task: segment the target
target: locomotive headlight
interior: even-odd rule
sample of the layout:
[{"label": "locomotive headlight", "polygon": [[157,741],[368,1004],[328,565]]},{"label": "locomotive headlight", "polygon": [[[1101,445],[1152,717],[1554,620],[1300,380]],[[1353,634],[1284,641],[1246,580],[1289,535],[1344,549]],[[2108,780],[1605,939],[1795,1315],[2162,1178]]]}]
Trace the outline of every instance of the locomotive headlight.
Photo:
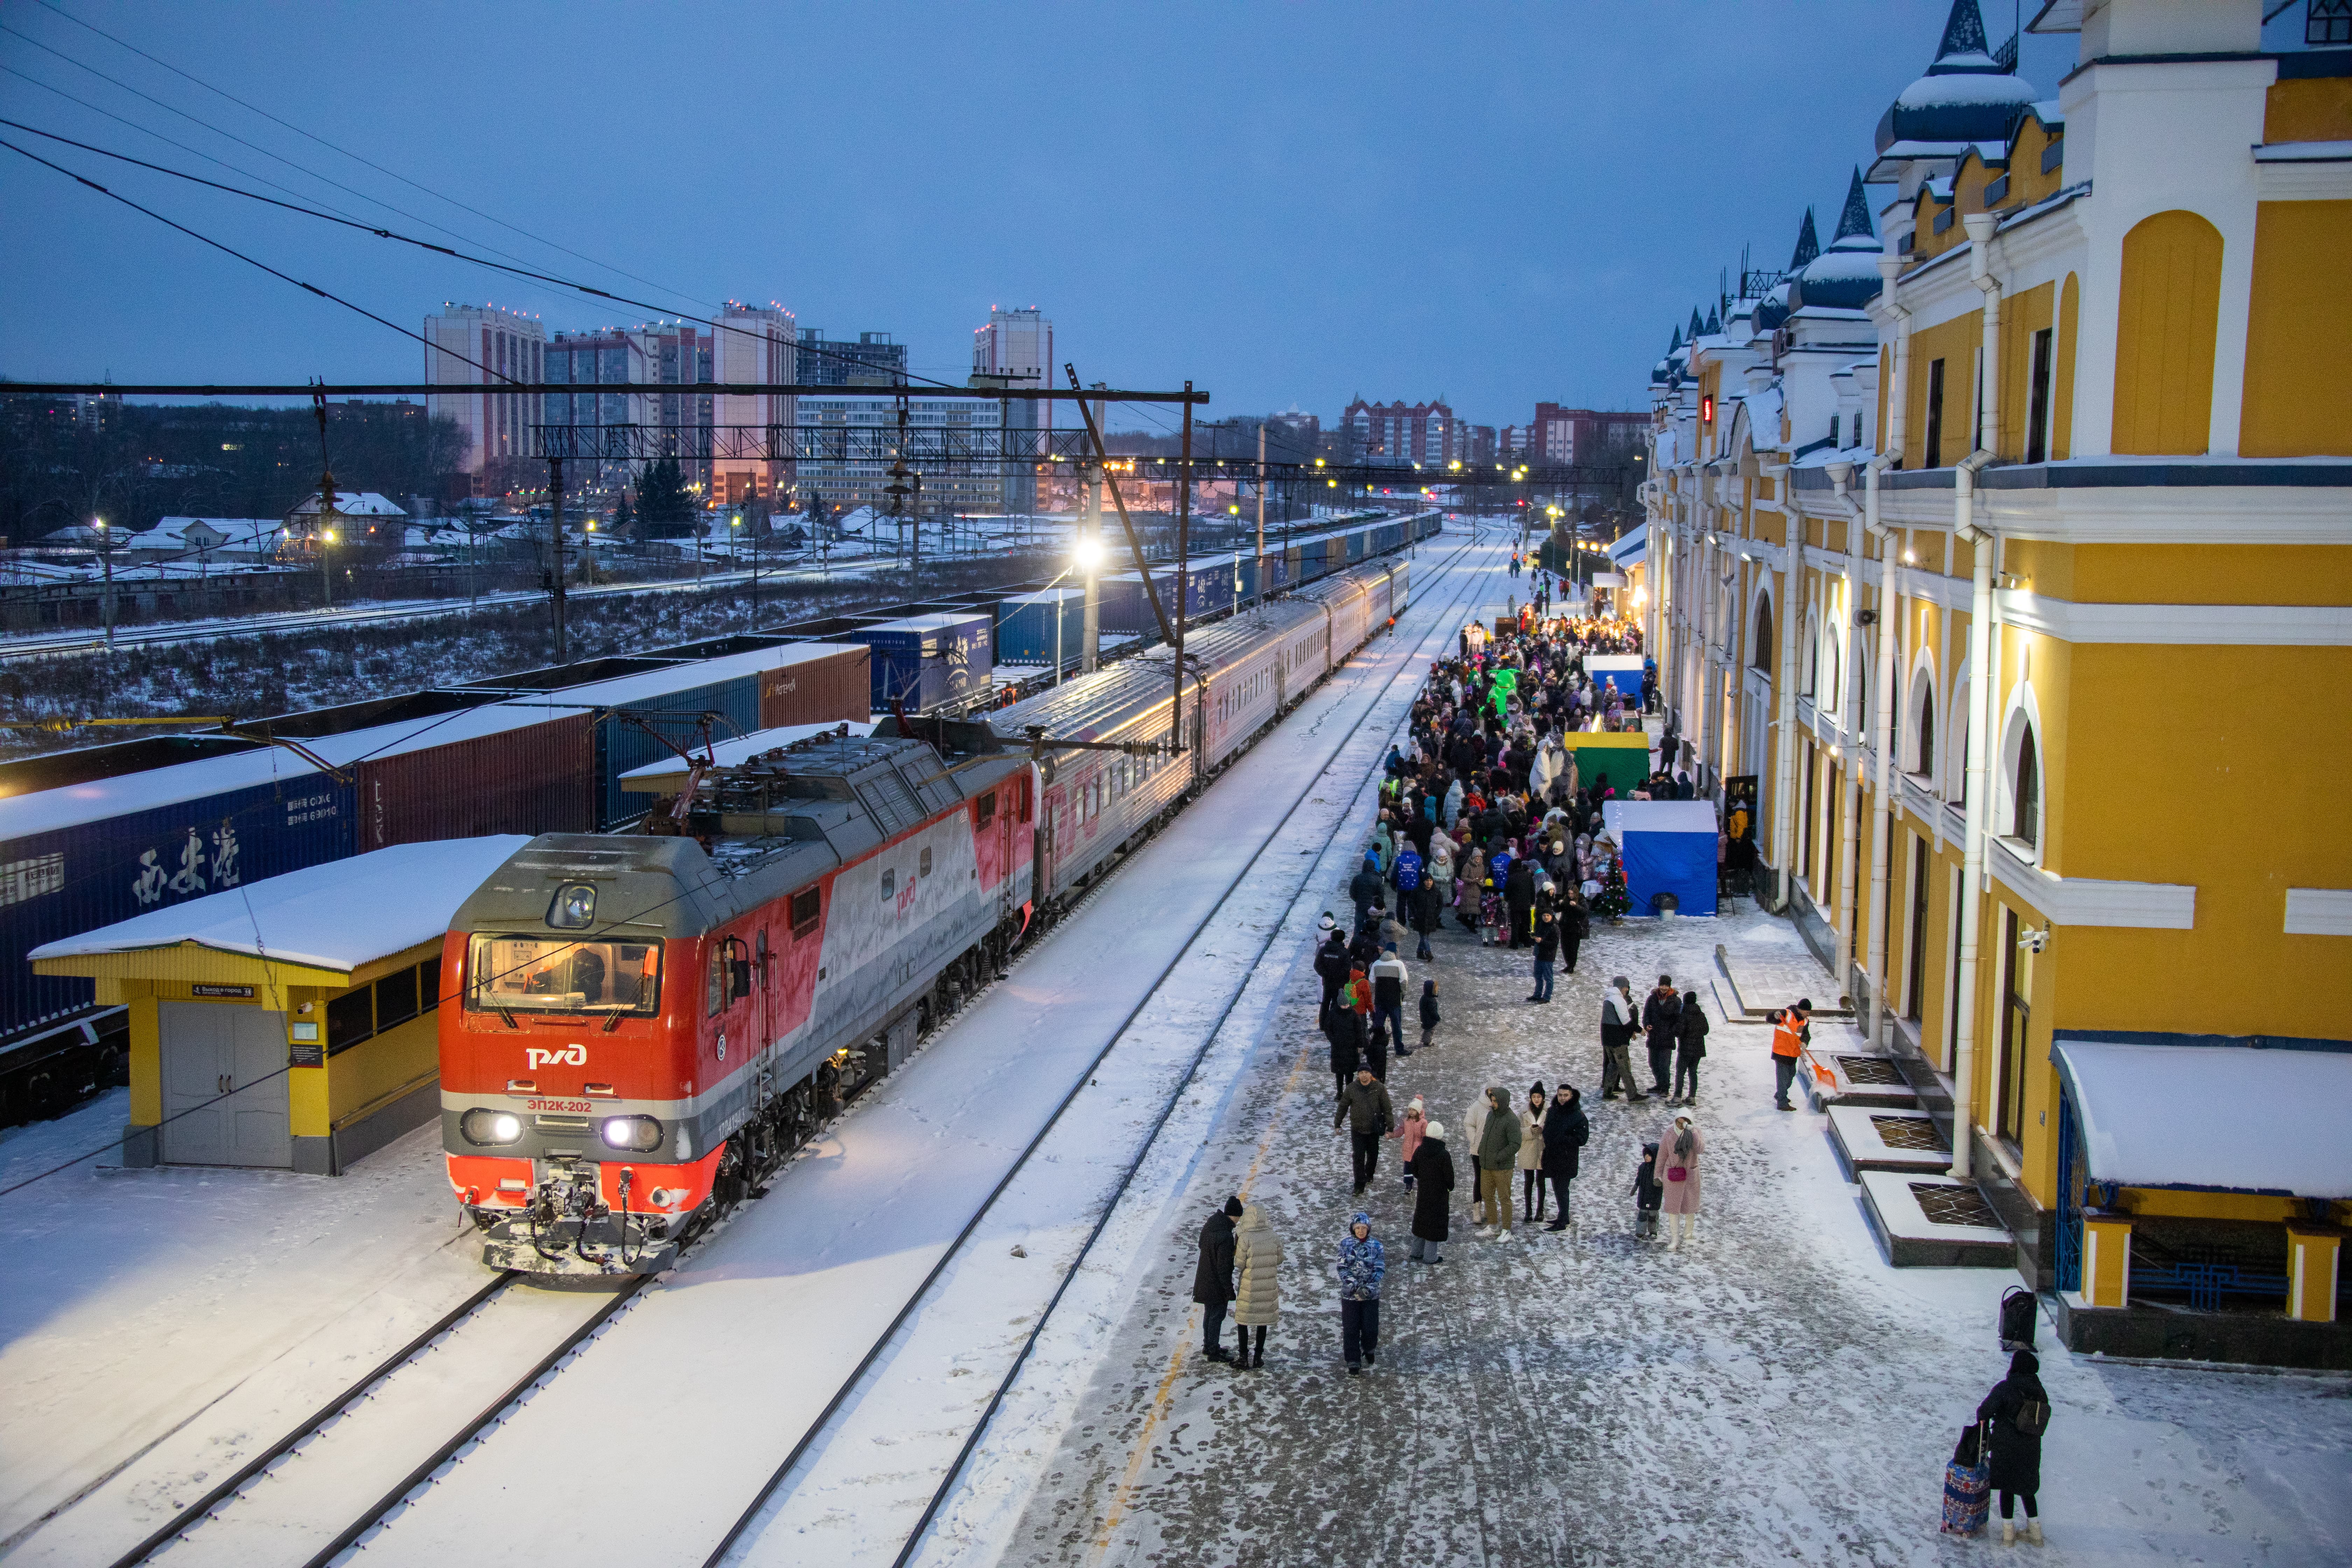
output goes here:
[{"label": "locomotive headlight", "polygon": [[513,1113],[488,1108],[478,1108],[468,1111],[461,1118],[460,1130],[467,1141],[478,1145],[491,1146],[515,1143],[522,1136],[521,1120]]},{"label": "locomotive headlight", "polygon": [[655,1118],[641,1116],[610,1118],[602,1123],[602,1137],[606,1145],[616,1150],[651,1151],[658,1147],[664,1135],[661,1124]]},{"label": "locomotive headlight", "polygon": [[583,929],[593,923],[597,889],[591,884],[570,884],[560,888],[551,900],[545,922],[552,928],[569,930]]}]

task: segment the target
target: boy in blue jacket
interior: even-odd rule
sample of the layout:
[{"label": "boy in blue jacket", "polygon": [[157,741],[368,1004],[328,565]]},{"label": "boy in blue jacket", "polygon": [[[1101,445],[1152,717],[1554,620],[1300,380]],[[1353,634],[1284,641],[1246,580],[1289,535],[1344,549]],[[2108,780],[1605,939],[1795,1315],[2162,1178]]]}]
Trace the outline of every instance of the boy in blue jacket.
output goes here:
[{"label": "boy in blue jacket", "polygon": [[1360,1374],[1365,1366],[1376,1364],[1381,1287],[1385,1272],[1384,1246],[1371,1235],[1370,1215],[1359,1211],[1350,1221],[1349,1235],[1339,1244],[1337,1269],[1340,1287],[1343,1352],[1349,1374]]}]

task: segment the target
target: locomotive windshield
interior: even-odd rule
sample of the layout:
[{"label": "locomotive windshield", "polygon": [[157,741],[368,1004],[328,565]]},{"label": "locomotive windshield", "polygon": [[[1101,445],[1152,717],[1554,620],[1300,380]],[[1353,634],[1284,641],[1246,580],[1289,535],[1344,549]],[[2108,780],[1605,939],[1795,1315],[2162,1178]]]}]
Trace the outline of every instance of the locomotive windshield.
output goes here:
[{"label": "locomotive windshield", "polygon": [[655,1015],[658,1007],[661,948],[659,942],[574,941],[562,939],[478,934],[471,938],[466,1006],[475,1012]]}]

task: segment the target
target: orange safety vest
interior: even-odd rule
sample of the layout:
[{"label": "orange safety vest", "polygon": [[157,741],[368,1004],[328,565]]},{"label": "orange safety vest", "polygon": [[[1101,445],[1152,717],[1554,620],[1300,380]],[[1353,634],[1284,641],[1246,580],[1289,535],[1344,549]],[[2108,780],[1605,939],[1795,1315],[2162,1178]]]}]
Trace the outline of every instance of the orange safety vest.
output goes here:
[{"label": "orange safety vest", "polygon": [[1800,1053],[1802,1043],[1798,1025],[1794,1023],[1784,1014],[1775,1026],[1771,1051],[1777,1058],[1796,1058]]}]

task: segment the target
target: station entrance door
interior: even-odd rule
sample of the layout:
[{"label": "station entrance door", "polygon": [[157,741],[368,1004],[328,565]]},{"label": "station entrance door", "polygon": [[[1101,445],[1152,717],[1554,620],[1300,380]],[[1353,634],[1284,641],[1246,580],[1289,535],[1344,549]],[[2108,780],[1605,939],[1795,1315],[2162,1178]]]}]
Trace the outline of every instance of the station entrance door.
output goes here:
[{"label": "station entrance door", "polygon": [[163,1163],[291,1168],[284,1014],[248,1006],[162,1000],[157,1004],[163,1096],[160,1157]]}]

